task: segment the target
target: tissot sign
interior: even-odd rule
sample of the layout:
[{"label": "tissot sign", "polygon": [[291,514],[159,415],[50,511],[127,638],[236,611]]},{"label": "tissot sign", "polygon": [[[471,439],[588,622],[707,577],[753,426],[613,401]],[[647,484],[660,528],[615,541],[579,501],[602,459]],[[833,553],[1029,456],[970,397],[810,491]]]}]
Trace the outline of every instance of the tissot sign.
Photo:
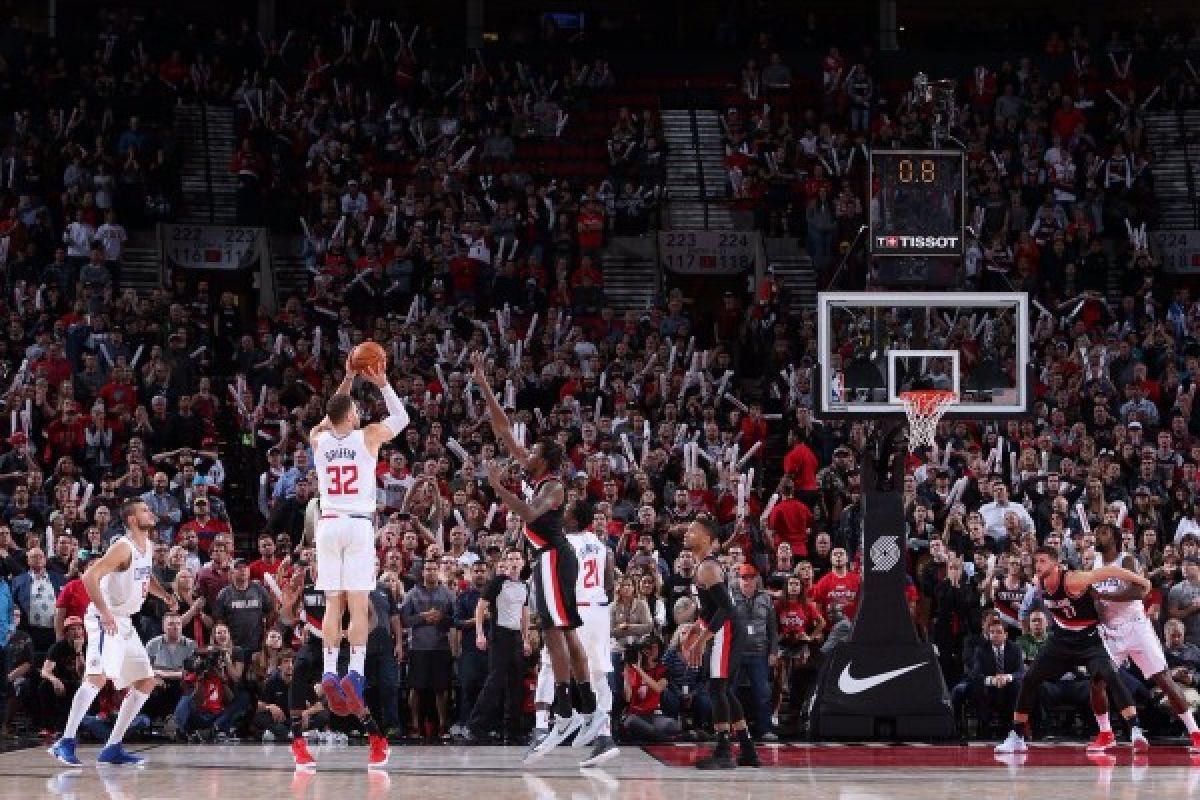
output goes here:
[{"label": "tissot sign", "polygon": [[930,253],[940,253],[947,250],[958,251],[960,236],[923,236],[891,235],[891,236],[875,236],[876,250],[901,250],[907,253],[918,251],[926,251]]}]

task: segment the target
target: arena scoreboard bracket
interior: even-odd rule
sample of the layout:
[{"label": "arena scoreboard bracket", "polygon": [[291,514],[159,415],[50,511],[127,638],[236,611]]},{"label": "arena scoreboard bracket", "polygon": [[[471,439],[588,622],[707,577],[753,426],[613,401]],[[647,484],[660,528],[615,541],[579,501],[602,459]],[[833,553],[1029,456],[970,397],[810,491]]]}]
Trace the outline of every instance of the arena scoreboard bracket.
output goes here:
[{"label": "arena scoreboard bracket", "polygon": [[965,154],[958,150],[873,150],[870,155],[869,254],[874,257],[923,256],[962,256],[964,251],[965,177]]}]

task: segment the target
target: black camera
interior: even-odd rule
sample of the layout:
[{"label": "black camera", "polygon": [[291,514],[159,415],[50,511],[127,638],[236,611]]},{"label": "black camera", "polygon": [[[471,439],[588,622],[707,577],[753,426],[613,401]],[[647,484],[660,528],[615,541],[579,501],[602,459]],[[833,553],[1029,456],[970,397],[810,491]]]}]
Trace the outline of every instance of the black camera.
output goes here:
[{"label": "black camera", "polygon": [[187,671],[200,675],[214,673],[220,671],[224,658],[224,654],[219,651],[208,651],[210,652],[196,654],[185,660],[184,666]]}]

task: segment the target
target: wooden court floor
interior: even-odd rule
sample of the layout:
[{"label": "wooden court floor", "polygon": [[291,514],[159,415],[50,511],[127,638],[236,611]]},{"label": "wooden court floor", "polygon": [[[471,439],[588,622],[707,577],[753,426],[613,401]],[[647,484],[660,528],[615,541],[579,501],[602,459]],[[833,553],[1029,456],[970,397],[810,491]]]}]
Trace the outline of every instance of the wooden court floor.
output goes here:
[{"label": "wooden court floor", "polygon": [[0,753],[0,798],[66,798],[70,800],[230,800],[234,798],[277,798],[284,800],[351,800],[399,797],[426,800],[503,800],[521,798],[532,800],[685,800],[781,798],[800,796],[841,800],[993,800],[1027,797],[1049,800],[1200,798],[1200,759],[1181,748],[1157,748],[1146,758],[1119,751],[1111,757],[1089,760],[1079,745],[1035,746],[1026,757],[998,762],[988,747],[866,746],[794,745],[762,748],[766,767],[708,774],[686,766],[705,750],[696,747],[628,748],[601,769],[579,770],[578,751],[562,747],[530,769],[520,767],[520,748],[394,747],[388,769],[367,774],[365,747],[316,748],[320,768],[314,773],[294,774],[287,745],[240,744],[224,746],[143,746],[135,748],[150,760],[144,769],[96,768],[93,763],[96,748],[80,748],[86,767],[68,771],[39,748]]}]

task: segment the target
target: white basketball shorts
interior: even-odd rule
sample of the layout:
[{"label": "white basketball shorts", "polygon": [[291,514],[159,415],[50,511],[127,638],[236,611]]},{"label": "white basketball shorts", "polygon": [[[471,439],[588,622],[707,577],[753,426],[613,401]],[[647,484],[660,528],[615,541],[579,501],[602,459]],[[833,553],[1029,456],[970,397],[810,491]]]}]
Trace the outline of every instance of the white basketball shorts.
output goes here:
[{"label": "white basketball shorts", "polygon": [[102,630],[99,615],[93,612],[85,615],[84,622],[87,640],[86,647],[85,676],[102,675],[112,682],[118,690],[123,690],[137,681],[153,677],[153,667],[143,644],[129,617],[116,617],[118,632],[114,635]]},{"label": "white basketball shorts", "polygon": [[1109,652],[1115,663],[1120,667],[1129,659],[1135,663],[1146,679],[1167,669],[1167,665],[1162,646],[1150,621],[1144,618],[1139,620],[1126,623],[1118,628],[1101,627],[1102,637]]},{"label": "white basketball shorts", "polygon": [[315,533],[317,577],[316,588],[323,591],[370,591],[376,587],[375,529],[370,515],[350,515],[342,513],[323,513],[317,521]]},{"label": "white basketball shorts", "polygon": [[608,605],[591,604],[587,601],[577,602],[577,608],[583,624],[576,631],[589,662],[589,672],[594,673],[612,673],[611,622]]}]

